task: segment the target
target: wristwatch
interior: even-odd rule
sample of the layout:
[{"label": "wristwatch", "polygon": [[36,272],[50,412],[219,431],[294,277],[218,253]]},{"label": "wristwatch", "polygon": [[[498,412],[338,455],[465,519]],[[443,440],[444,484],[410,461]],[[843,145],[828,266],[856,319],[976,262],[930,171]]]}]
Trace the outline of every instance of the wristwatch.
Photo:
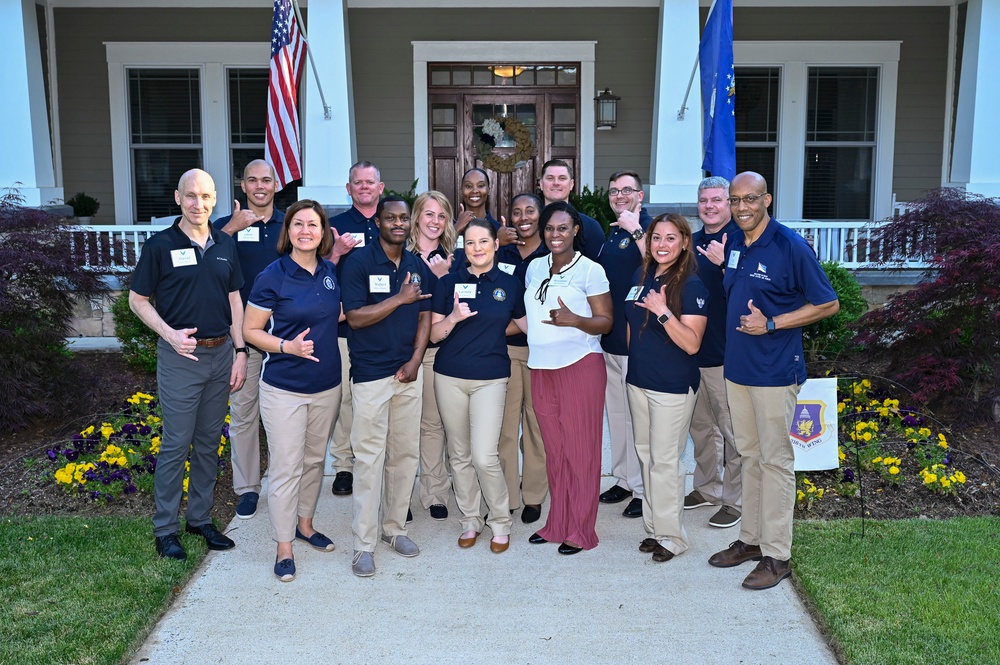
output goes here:
[{"label": "wristwatch", "polygon": [[249,355],[249,347],[245,346],[241,347],[235,347],[234,345],[234,351],[237,353],[244,353],[248,355]]},{"label": "wristwatch", "polygon": [[775,324],[773,318],[768,318],[766,321],[766,328],[767,334],[772,334],[776,331]]},{"label": "wristwatch", "polygon": [[667,313],[662,314],[658,317],[657,318],[657,322],[661,324],[661,325],[665,325],[670,318],[670,316],[669,312]]},{"label": "wristwatch", "polygon": [[631,235],[634,241],[638,242],[640,240],[645,236],[645,231],[640,228],[632,232]]}]

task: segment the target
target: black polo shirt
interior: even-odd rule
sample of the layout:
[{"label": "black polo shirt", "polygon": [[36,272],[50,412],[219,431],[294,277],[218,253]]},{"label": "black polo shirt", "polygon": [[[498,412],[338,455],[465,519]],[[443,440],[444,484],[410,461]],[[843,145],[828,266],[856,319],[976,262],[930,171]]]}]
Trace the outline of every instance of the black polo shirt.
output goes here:
[{"label": "black polo shirt", "polygon": [[[639,388],[663,393],[686,394],[689,389],[697,391],[700,383],[700,372],[696,355],[690,355],[671,340],[664,327],[653,313],[635,304],[643,299],[651,288],[660,289],[660,285],[651,274],[640,284],[642,270],[638,269],[632,281],[636,289],[626,307],[626,317],[630,327],[629,361],[626,382]],[[697,275],[691,275],[684,284],[681,295],[682,311],[672,313],[676,316],[691,315],[707,316],[708,292]]]},{"label": "black polo shirt", "polygon": [[[277,242],[283,225],[284,215],[282,211],[275,209],[270,220],[256,222],[242,231],[232,236],[236,243],[237,251],[242,269],[244,284],[240,291],[243,304],[246,306],[257,275],[266,267],[280,257],[277,248]],[[212,225],[221,232],[233,216],[229,215],[216,220]]]},{"label": "black polo shirt", "polygon": [[172,226],[151,236],[144,245],[130,283],[130,290],[141,296],[155,298],[154,307],[166,324],[175,329],[198,328],[194,336],[198,338],[212,338],[228,334],[232,323],[232,312],[228,294],[243,287],[243,277],[235,243],[231,237],[211,227],[211,239],[204,253],[179,227],[180,217]]},{"label": "black polo shirt", "polygon": [[[342,280],[342,273],[341,269],[347,256],[372,243],[377,242],[379,235],[378,228],[375,222],[375,215],[369,218],[362,214],[356,207],[352,207],[344,212],[334,216],[329,221],[332,228],[336,230],[338,234],[351,233],[355,238],[357,243],[351,251],[339,260],[337,271]],[[338,337],[347,338],[349,327],[346,322],[341,322],[338,328]]]},{"label": "black polo shirt", "polygon": [[[619,227],[612,227],[611,235],[601,248],[597,261],[605,270],[609,283],[613,306],[613,328],[608,334],[602,335],[601,342],[602,349],[609,354],[624,356],[628,354],[627,327],[625,316],[625,299],[632,285],[633,276],[642,263],[643,256],[630,233]],[[652,218],[644,209],[640,208],[639,222],[643,231],[648,231]]]},{"label": "black polo shirt", "polygon": [[[529,263],[536,258],[546,255],[550,252],[543,241],[536,250],[523,259],[516,245],[509,245],[500,247],[496,260],[497,266],[503,272],[513,275],[523,290],[525,283],[526,271]],[[521,332],[507,337],[507,344],[511,346],[527,347],[527,335]]]},{"label": "black polo shirt", "polygon": [[[348,340],[352,380],[357,384],[391,377],[412,358],[420,311],[431,311],[430,298],[397,307],[389,316],[373,325],[357,330],[348,327]],[[379,241],[375,241],[352,253],[341,265],[341,283],[344,312],[349,312],[365,306],[379,303],[399,293],[407,273],[419,276],[422,287],[429,283],[429,273],[423,261],[407,250],[403,250],[399,268],[386,255]]]},{"label": "black polo shirt", "polygon": [[[698,274],[709,293],[708,321],[698,358],[700,367],[717,367],[723,365],[726,345],[726,296],[723,280],[724,275],[723,267],[716,265],[695,249],[698,265]],[[706,249],[714,240],[723,244],[723,234],[731,238],[740,228],[732,220],[715,234],[708,234],[702,229],[693,234],[692,244],[696,248]]]},{"label": "black polo shirt", "polygon": [[440,279],[434,293],[432,312],[446,316],[453,311],[455,292],[459,292],[462,299],[476,315],[458,323],[449,336],[440,342],[434,365],[434,371],[440,374],[466,380],[491,380],[510,377],[510,361],[507,349],[506,329],[511,320],[525,316],[522,285],[513,276],[503,272],[495,265],[488,271],[476,277],[463,267],[456,273],[451,273]]}]

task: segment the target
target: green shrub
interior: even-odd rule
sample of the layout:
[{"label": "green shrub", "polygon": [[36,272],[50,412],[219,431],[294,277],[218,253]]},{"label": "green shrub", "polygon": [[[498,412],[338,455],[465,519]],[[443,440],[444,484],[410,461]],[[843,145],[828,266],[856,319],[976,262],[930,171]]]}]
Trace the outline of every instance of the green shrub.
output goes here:
[{"label": "green shrub", "polygon": [[603,187],[592,191],[586,184],[580,194],[571,193],[569,202],[579,212],[587,215],[597,220],[603,228],[606,236],[609,234],[610,224],[616,221],[617,217],[611,208],[608,192]]},{"label": "green shrub", "polygon": [[812,324],[803,328],[803,344],[807,362],[834,359],[843,352],[856,334],[852,326],[868,309],[867,301],[863,297],[861,288],[853,274],[835,262],[826,261],[821,263],[839,299],[840,309],[836,315]]},{"label": "green shrub", "polygon": [[394,196],[399,196],[405,200],[412,211],[413,205],[417,196],[416,189],[419,181],[415,179],[408,190],[404,192],[401,192],[390,189],[386,189],[384,192],[383,197]]},{"label": "green shrub", "polygon": [[95,215],[100,208],[100,204],[97,199],[85,194],[85,192],[79,192],[65,202],[74,209],[74,217],[91,217]]},{"label": "green shrub", "polygon": [[157,345],[158,335],[142,322],[129,306],[128,278],[123,278],[121,292],[112,305],[112,313],[115,326],[115,333],[121,345],[123,357],[130,366],[140,368],[150,372],[156,372]]}]

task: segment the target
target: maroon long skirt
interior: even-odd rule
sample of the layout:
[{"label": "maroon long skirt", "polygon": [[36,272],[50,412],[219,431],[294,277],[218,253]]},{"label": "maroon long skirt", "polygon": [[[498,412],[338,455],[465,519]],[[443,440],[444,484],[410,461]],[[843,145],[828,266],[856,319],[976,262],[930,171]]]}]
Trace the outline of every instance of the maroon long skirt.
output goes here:
[{"label": "maroon long skirt", "polygon": [[544,445],[551,503],[546,524],[537,534],[551,542],[570,542],[587,550],[596,547],[599,541],[595,529],[598,508],[605,394],[607,379],[606,367],[602,354],[591,353],[570,366],[554,370],[536,369],[531,370],[532,399]]}]

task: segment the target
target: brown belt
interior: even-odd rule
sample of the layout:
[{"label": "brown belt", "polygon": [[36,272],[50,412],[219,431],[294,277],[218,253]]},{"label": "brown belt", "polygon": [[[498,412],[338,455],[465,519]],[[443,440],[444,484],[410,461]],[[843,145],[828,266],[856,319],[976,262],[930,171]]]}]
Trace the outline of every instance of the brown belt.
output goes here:
[{"label": "brown belt", "polygon": [[219,337],[198,339],[196,341],[197,346],[212,348],[217,347],[225,343],[229,338],[227,334]]}]

